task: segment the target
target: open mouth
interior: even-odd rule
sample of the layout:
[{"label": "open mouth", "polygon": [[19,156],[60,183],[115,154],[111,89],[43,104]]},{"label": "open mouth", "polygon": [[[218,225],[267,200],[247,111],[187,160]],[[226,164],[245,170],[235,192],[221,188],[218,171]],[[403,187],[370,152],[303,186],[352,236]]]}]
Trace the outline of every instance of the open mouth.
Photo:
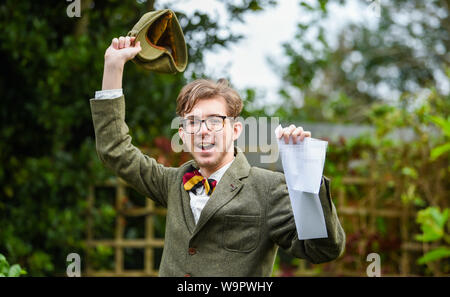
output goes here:
[{"label": "open mouth", "polygon": [[196,144],[196,147],[203,151],[205,151],[210,150],[215,147],[215,144],[214,143],[210,143],[203,142]]}]

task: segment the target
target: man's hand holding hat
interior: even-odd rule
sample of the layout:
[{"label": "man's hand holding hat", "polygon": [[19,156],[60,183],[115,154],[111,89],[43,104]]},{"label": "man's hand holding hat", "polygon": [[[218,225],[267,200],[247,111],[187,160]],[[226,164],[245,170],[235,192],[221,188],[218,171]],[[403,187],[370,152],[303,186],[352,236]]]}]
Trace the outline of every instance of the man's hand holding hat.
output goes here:
[{"label": "man's hand holding hat", "polygon": [[130,36],[125,37],[121,36],[121,37],[113,39],[111,45],[107,49],[105,53],[105,62],[108,62],[125,64],[125,62],[134,58],[141,50],[140,42],[138,41],[134,45],[135,37],[128,37]]},{"label": "man's hand holding hat", "polygon": [[144,14],[128,33],[126,37],[114,38],[105,53],[105,62],[102,87],[102,90],[122,89],[122,80],[124,64],[129,60],[146,69],[155,72],[176,74],[184,71],[187,65],[188,55],[184,35],[175,13],[169,9],[148,12]]},{"label": "man's hand holding hat", "polygon": [[123,68],[125,63],[130,60],[134,58],[142,49],[139,41],[135,43],[135,37],[125,37],[121,36],[118,38],[113,38],[111,45],[107,49],[105,53],[105,61],[103,79],[102,86],[102,90],[117,89],[122,88],[122,82]]}]

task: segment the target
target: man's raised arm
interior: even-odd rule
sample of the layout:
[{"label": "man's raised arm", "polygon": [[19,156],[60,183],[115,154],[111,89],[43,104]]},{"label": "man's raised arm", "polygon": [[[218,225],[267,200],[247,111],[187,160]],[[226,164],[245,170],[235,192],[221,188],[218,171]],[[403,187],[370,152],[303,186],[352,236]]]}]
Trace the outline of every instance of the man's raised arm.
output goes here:
[{"label": "man's raised arm", "polygon": [[118,176],[122,178],[142,194],[166,206],[167,204],[168,181],[175,169],[165,167],[142,153],[139,149],[132,145],[128,127],[125,122],[125,100],[122,91],[122,81],[124,64],[135,56],[141,50],[140,43],[133,44],[134,38],[126,37],[114,38],[105,53],[105,61],[102,87],[102,91],[96,92],[96,98],[90,101],[96,140],[97,153],[102,162]]}]

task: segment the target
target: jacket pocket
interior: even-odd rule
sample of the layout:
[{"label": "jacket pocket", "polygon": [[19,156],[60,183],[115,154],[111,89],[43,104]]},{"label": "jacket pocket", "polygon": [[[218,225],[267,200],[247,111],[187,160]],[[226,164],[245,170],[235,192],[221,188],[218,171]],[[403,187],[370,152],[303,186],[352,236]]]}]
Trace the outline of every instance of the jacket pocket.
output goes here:
[{"label": "jacket pocket", "polygon": [[259,240],[260,236],[260,232],[259,228],[260,224],[260,216],[250,215],[226,215],[224,223],[223,240],[223,245],[226,250],[234,252],[249,252],[253,250],[257,247]]}]

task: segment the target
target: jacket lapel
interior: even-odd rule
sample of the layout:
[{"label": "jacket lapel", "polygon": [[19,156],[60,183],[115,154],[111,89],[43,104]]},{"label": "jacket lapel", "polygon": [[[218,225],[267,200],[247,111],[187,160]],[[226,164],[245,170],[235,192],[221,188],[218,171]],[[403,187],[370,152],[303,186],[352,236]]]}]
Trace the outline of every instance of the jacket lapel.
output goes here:
[{"label": "jacket lapel", "polygon": [[[184,189],[182,181],[180,185],[180,186],[182,205],[184,216],[188,229],[191,234],[194,232],[195,226],[195,222],[193,214],[190,205],[190,197],[188,192]],[[181,177],[181,181],[182,180],[182,178],[183,174]]]},{"label": "jacket lapel", "polygon": [[184,164],[180,167],[181,171],[178,180],[180,180],[180,184],[181,200],[184,217],[189,231],[192,235],[196,226],[195,221],[190,204],[190,197],[189,192],[184,189],[183,181],[183,177],[185,173],[193,170],[196,169],[200,169],[194,160],[190,160]]}]

